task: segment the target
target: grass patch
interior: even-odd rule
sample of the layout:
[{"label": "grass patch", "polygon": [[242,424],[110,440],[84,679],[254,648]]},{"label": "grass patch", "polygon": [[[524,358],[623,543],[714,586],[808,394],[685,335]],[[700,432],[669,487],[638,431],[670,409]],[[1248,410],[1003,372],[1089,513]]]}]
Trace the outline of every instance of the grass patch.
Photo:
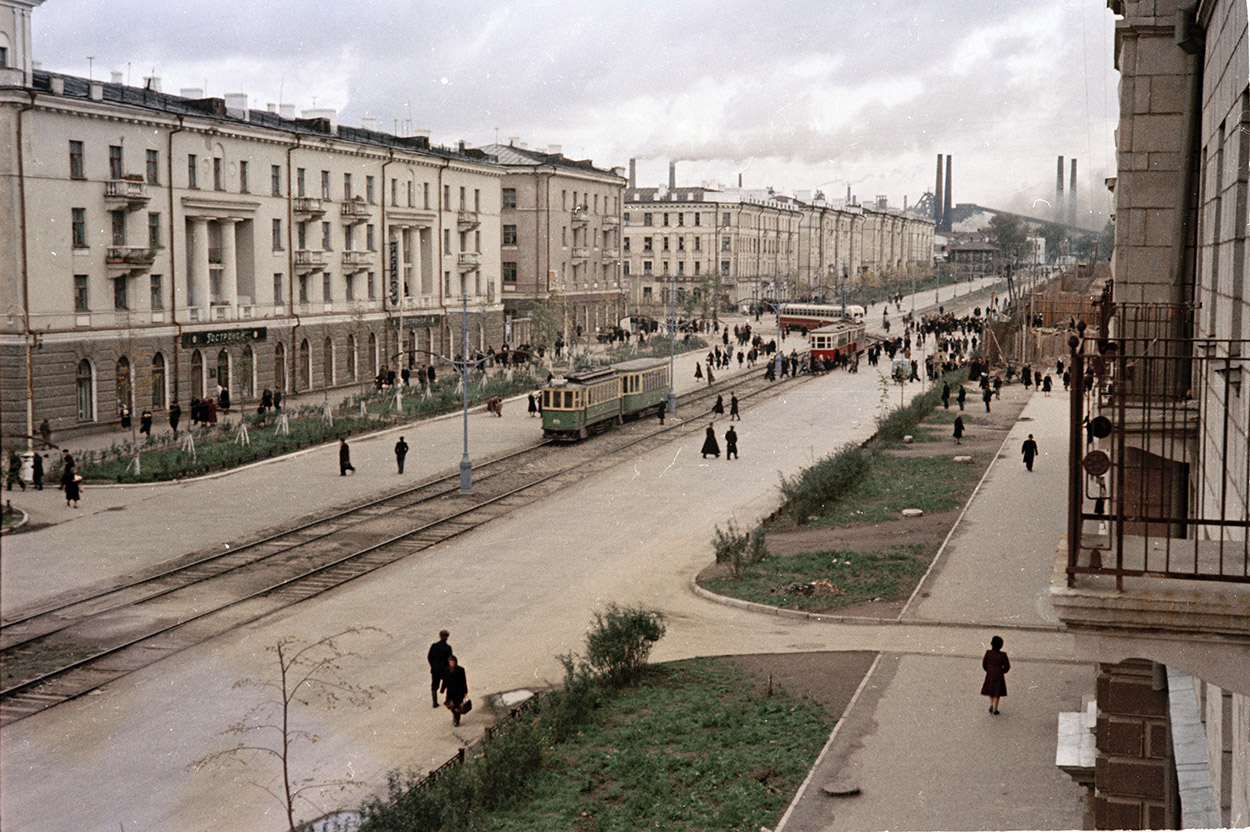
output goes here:
[{"label": "grass patch", "polygon": [[[713,592],[763,604],[813,612],[828,612],[877,598],[888,602],[906,597],[926,568],[936,548],[914,544],[894,547],[883,552],[816,551],[781,557],[770,557],[754,566],[740,580],[721,578],[707,582],[706,587]],[[817,597],[781,590],[793,584],[806,584],[819,579],[827,579],[843,591],[843,595]]]},{"label": "grass patch", "polygon": [[20,511],[11,507],[7,501],[2,505],[2,521],[4,528],[13,525],[20,521],[22,514]]},{"label": "grass patch", "polygon": [[636,686],[609,697],[575,736],[547,750],[543,769],[532,781],[530,798],[505,811],[483,817],[475,829],[503,832],[546,832],[553,829],[623,832],[646,828],[693,830],[754,830],[775,823],[815,759],[834,722],[818,704],[781,694],[768,698],[754,691],[751,674],[711,659],[698,659],[647,668]]},{"label": "grass patch", "polygon": [[858,524],[871,524],[899,520],[903,508],[918,508],[929,514],[951,511],[963,504],[965,488],[979,476],[979,471],[975,466],[953,462],[950,456],[930,457],[910,457],[878,452],[872,455],[873,461],[868,474],[853,491],[840,500],[831,504],[809,526],[848,526]]}]

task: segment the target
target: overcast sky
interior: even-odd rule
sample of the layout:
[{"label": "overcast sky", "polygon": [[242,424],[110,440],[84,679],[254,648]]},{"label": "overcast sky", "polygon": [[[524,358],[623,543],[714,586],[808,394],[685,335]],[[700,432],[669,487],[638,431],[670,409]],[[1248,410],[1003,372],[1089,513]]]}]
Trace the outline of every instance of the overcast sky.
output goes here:
[{"label": "overcast sky", "polygon": [[639,185],[666,181],[668,159],[679,160],[679,185],[716,181],[790,192],[819,188],[835,199],[850,189],[862,200],[884,193],[894,205],[933,189],[936,153],[954,156],[954,199],[1045,216],[1054,194],[1056,156],[1078,157],[1080,209],[1098,227],[1110,205],[1103,182],[1112,172],[1117,76],[1112,65],[1113,16],[1096,0],[863,0],[602,2],[558,0],[519,2],[324,2],[320,0],[178,0],[49,0],[33,14],[35,58],[47,69],[87,76],[89,54],[96,79],[121,70],[136,87],[154,70],[166,92],[202,86],[210,96],[245,91],[255,109],[277,102],[337,109],[341,123],[357,125],[362,116],[376,116],[383,130],[427,129],[435,142],[482,144],[515,136],[532,148],[561,144],[564,154],[608,167],[639,158]]}]

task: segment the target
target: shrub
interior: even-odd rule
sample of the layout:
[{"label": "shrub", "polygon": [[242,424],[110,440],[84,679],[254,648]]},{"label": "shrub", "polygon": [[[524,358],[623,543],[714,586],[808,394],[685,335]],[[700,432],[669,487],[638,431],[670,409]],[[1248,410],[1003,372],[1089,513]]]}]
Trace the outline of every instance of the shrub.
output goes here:
[{"label": "shrub", "polygon": [[724,532],[717,526],[714,530],[714,548],[717,563],[728,563],[734,578],[741,578],[749,565],[763,560],[766,556],[765,534],[762,528],[758,528],[753,532],[740,532],[732,519]]},{"label": "shrub", "polygon": [[840,499],[866,478],[871,468],[871,453],[856,445],[848,445],[793,477],[782,477],[780,488],[785,499],[785,511],[797,524],[802,524],[811,516],[821,514],[825,506]]},{"label": "shrub", "polygon": [[590,666],[614,687],[621,687],[634,680],[645,665],[652,647],[666,632],[661,614],[637,608],[622,609],[612,604],[606,614],[596,613],[586,640],[587,660]]}]

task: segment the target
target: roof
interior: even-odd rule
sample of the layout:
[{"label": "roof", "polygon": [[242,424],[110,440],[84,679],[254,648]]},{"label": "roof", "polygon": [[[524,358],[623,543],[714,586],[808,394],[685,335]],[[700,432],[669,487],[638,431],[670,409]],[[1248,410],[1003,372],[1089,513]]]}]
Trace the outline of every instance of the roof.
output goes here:
[{"label": "roof", "polygon": [[611,365],[613,369],[623,372],[631,372],[651,369],[669,363],[669,359],[663,358],[638,358]]},{"label": "roof", "polygon": [[480,151],[489,156],[498,164],[506,166],[530,166],[535,165],[544,166],[565,167],[580,171],[618,178],[624,182],[624,178],[610,170],[598,168],[589,160],[576,160],[568,158],[560,153],[546,153],[531,149],[496,143],[483,146]]}]

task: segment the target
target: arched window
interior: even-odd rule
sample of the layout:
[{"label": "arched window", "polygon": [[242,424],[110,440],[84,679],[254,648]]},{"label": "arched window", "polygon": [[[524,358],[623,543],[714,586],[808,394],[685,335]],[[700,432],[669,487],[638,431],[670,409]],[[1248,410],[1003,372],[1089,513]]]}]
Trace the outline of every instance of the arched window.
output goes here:
[{"label": "arched window", "polygon": [[349,381],[355,381],[357,377],[357,344],[355,334],[350,334],[347,336],[346,361],[346,376]]},{"label": "arched window", "polygon": [[131,365],[127,356],[122,356],[116,361],[115,372],[116,382],[115,386],[118,415],[122,413],[123,408],[129,411],[133,411]]},{"label": "arched window", "polygon": [[308,390],[311,386],[311,355],[309,343],[307,339],[303,339],[299,345],[298,362],[298,377],[297,382],[299,390]]},{"label": "arched window", "polygon": [[202,352],[197,349],[191,354],[191,395],[196,398],[202,398],[204,395],[204,364]]},{"label": "arched window", "polygon": [[241,360],[239,368],[239,384],[238,395],[243,399],[251,399],[255,396],[254,385],[255,368],[254,363],[254,351],[249,344],[244,346],[241,356]]},{"label": "arched window", "polygon": [[230,389],[230,356],[227,350],[223,349],[218,352],[217,358],[216,379],[219,386]]},{"label": "arched window", "polygon": [[275,345],[274,362],[274,389],[278,391],[286,392],[287,388],[287,377],[285,347],[283,343],[279,342]]},{"label": "arched window", "polygon": [[84,357],[77,366],[76,383],[77,417],[79,421],[95,421],[94,390],[94,372],[92,363]]},{"label": "arched window", "polygon": [[334,385],[334,355],[333,342],[331,338],[327,336],[323,343],[323,386],[328,387]]},{"label": "arched window", "polygon": [[166,377],[166,362],[162,353],[158,352],[153,357],[151,371],[151,406],[155,409],[165,409],[167,400]]}]

